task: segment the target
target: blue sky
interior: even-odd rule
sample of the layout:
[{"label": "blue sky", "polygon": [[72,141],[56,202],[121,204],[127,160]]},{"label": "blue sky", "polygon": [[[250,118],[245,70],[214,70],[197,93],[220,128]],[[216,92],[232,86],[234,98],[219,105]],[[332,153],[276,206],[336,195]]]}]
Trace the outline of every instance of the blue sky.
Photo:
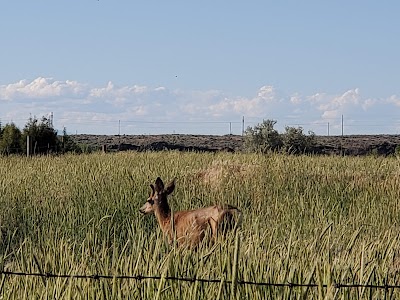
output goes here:
[{"label": "blue sky", "polygon": [[21,0],[0,2],[0,119],[3,124],[13,122],[22,128],[30,116],[48,116],[52,111],[56,128],[61,130],[65,126],[68,132],[116,134],[195,133],[212,134],[241,133],[243,115],[247,126],[269,119],[278,120],[277,129],[282,131],[285,126],[301,126],[318,134],[328,134],[341,134],[341,118],[343,114],[345,134],[400,133],[400,1],[173,1],[83,0],[57,1],[43,0],[33,1]]}]

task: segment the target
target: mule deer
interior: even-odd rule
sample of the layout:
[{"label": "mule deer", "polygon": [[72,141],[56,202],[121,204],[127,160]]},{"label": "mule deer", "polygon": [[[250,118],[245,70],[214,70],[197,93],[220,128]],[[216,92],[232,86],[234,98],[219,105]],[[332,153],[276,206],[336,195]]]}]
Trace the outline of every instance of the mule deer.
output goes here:
[{"label": "mule deer", "polygon": [[196,247],[203,239],[208,228],[211,228],[212,238],[215,240],[218,234],[223,232],[228,229],[238,226],[241,221],[241,211],[236,207],[229,205],[216,205],[193,210],[177,211],[172,214],[166,197],[173,192],[175,188],[175,180],[171,181],[165,188],[163,181],[158,177],[155,182],[155,185],[151,184],[151,193],[145,204],[140,208],[140,212],[144,214],[154,213],[163,233],[171,243],[176,239],[178,246],[185,245],[191,247]]}]

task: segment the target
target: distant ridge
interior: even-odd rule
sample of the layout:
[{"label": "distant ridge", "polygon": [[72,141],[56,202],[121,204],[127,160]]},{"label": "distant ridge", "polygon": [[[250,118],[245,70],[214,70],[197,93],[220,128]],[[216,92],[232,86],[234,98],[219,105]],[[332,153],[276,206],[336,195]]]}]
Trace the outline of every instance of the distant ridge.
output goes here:
[{"label": "distant ridge", "polygon": [[[170,150],[210,152],[224,151],[233,152],[241,151],[243,148],[244,137],[236,135],[225,135],[221,136],[213,135],[194,135],[178,134],[156,135],[94,135],[80,134],[70,136],[75,142],[96,148],[100,148],[105,144],[108,150],[119,151],[124,151],[129,150],[144,151],[153,150],[151,151]],[[349,135],[347,136],[316,136],[316,142],[315,153],[320,154],[353,155],[368,155],[372,154],[385,156],[395,154],[396,148],[400,150],[400,135]]]}]

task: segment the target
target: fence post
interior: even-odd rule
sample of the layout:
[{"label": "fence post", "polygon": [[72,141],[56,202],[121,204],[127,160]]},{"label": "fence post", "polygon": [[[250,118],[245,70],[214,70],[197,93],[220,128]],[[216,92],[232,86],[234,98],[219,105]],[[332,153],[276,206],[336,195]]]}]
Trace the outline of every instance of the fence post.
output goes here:
[{"label": "fence post", "polygon": [[244,134],[245,130],[244,126],[245,128],[245,118],[243,115],[242,122],[242,137]]},{"label": "fence post", "polygon": [[344,124],[343,113],[341,116],[341,135],[343,138],[344,134]]},{"label": "fence post", "polygon": [[26,140],[27,147],[26,149],[27,157],[29,157],[31,152],[30,141],[30,137],[31,136],[27,135]]},{"label": "fence post", "polygon": [[237,281],[238,266],[239,258],[240,250],[239,252],[240,246],[240,237],[238,232],[236,232],[235,239],[235,243],[234,256],[232,272],[231,292],[231,296],[230,299],[235,299],[233,298],[236,293],[238,279]]}]

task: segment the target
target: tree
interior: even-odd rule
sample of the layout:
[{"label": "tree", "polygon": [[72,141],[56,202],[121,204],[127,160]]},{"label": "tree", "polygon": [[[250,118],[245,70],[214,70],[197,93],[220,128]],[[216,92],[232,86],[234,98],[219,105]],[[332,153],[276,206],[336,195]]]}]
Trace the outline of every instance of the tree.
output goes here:
[{"label": "tree", "polygon": [[0,128],[0,153],[7,154],[7,155],[15,153],[21,153],[21,132],[16,126],[14,123],[10,123],[12,124],[7,124],[2,128]]},{"label": "tree", "polygon": [[308,136],[303,133],[303,127],[291,127],[285,126],[285,132],[282,139],[283,141],[283,148],[286,152],[295,154],[302,153],[308,153],[313,151],[315,144],[315,134],[310,131]]},{"label": "tree", "polygon": [[41,154],[53,152],[57,152],[59,148],[59,141],[57,137],[57,133],[54,129],[52,125],[50,120],[43,116],[40,123],[36,117],[35,117],[29,119],[23,130],[22,137],[23,145],[26,149],[26,137],[29,135],[33,154]]},{"label": "tree", "polygon": [[245,137],[244,144],[245,150],[250,151],[257,151],[266,152],[271,150],[274,151],[278,150],[282,147],[283,143],[281,137],[278,132],[278,131],[274,129],[274,125],[278,122],[274,120],[263,120],[263,122],[254,126],[254,128],[249,126],[245,132]]},{"label": "tree", "polygon": [[245,133],[244,148],[248,151],[260,151],[264,153],[270,151],[284,151],[292,154],[305,153],[309,153],[313,151],[315,147],[315,134],[310,131],[308,136],[303,133],[303,127],[285,127],[285,133],[279,134],[277,130],[274,129],[274,125],[278,122],[274,120],[263,120],[263,122],[252,127],[248,127]]},{"label": "tree", "polygon": [[66,128],[64,127],[63,131],[63,135],[61,137],[61,146],[63,153],[70,152],[76,153],[78,154],[82,153],[82,149],[72,140],[70,136],[68,136]]}]

